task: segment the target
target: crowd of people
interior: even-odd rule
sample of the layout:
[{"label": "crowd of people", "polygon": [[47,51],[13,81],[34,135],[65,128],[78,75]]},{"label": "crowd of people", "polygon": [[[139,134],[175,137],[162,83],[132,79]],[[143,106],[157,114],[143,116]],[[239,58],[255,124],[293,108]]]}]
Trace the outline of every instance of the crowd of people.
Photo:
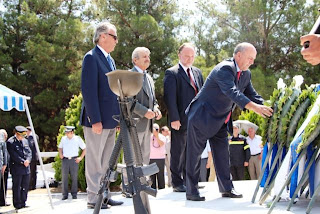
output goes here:
[{"label": "crowd of people", "polygon": [[[244,42],[236,45],[232,58],[221,62],[213,68],[205,82],[200,70],[193,66],[195,55],[195,46],[190,43],[184,43],[179,47],[178,52],[179,63],[165,71],[164,84],[164,99],[168,113],[168,126],[161,127],[153,121],[161,119],[162,115],[156,97],[154,82],[147,70],[150,65],[150,50],[145,47],[137,47],[132,53],[133,72],[143,73],[143,87],[135,97],[136,103],[133,110],[134,116],[140,120],[136,125],[139,141],[143,156],[143,164],[156,163],[159,169],[158,173],[151,176],[153,188],[161,189],[165,188],[165,170],[168,175],[168,187],[172,187],[174,192],[181,192],[186,194],[186,199],[194,201],[204,201],[206,197],[200,196],[198,181],[207,181],[210,173],[215,172],[222,197],[241,198],[242,194],[235,191],[232,181],[244,179],[244,169],[248,166],[251,179],[259,177],[261,162],[261,138],[255,134],[256,129],[250,128],[247,137],[240,135],[238,126],[232,124],[232,112],[236,105],[243,109],[251,110],[263,117],[271,117],[273,110],[264,105],[262,97],[256,92],[251,83],[251,74],[249,67],[253,64],[257,54],[255,47],[249,43]],[[59,147],[59,156],[62,160],[62,172],[63,200],[68,199],[68,176],[71,175],[72,181],[71,194],[73,199],[77,198],[77,184],[78,164],[86,154],[85,170],[87,186],[87,206],[90,210],[95,206],[101,178],[106,172],[108,168],[108,162],[115,143],[117,121],[113,119],[113,115],[119,115],[120,111],[117,96],[111,91],[105,74],[112,71],[116,70],[116,64],[110,54],[115,48],[118,42],[117,30],[114,25],[108,22],[102,22],[95,29],[93,40],[95,47],[84,56],[82,67],[81,82],[81,90],[83,97],[80,119],[80,123],[83,127],[85,142],[78,136],[74,135],[74,127],[67,126]],[[0,200],[0,206],[7,206],[6,195],[8,172],[12,174],[13,205],[16,209],[25,208],[28,190],[36,189],[36,169],[37,157],[34,139],[30,127],[16,126],[14,134],[10,139],[4,129],[0,130],[0,167],[1,171]],[[306,35],[301,38],[301,45],[308,41],[308,47],[304,47],[301,52],[305,60],[313,65],[320,64],[320,35]],[[109,193],[108,198],[102,205],[101,209],[123,204],[123,202],[112,200]],[[208,173],[208,169],[212,167],[213,162],[215,168]],[[83,151],[79,157],[79,147]]]}]

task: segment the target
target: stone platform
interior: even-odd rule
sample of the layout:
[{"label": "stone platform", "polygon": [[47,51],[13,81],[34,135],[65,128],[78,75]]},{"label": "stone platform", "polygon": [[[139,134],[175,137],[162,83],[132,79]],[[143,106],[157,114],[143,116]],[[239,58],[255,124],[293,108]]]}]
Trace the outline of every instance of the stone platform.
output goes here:
[{"label": "stone platform", "polygon": [[[251,200],[257,181],[236,181],[234,184],[235,188],[238,192],[242,193],[244,197],[240,199],[236,199],[222,198],[218,190],[217,182],[199,183],[206,187],[200,190],[201,195],[206,197],[206,201],[200,202],[186,201],[184,193],[176,193],[172,191],[172,188],[168,188],[158,191],[158,194],[156,198],[149,196],[152,212],[154,214],[213,214],[226,214],[230,213],[239,214],[266,214],[268,210],[265,205],[260,206],[257,202],[253,204]],[[47,214],[91,214],[94,210],[86,208],[86,193],[78,193],[78,199],[72,200],[70,195],[68,200],[62,201],[62,197],[61,193],[52,193],[54,208],[53,210],[49,203],[49,199],[45,192],[39,193],[34,193],[31,191],[28,198],[27,204],[30,208],[25,208],[18,211],[18,213]],[[134,214],[132,199],[123,198],[120,193],[114,193],[113,199],[124,201],[123,206],[118,206],[105,210],[101,210],[101,214]],[[280,201],[277,205],[272,213],[277,214],[284,214],[288,213],[300,214],[304,214],[310,199],[302,199],[290,209],[292,211],[286,211],[287,201]],[[16,213],[11,205],[10,207],[0,208],[0,213]],[[320,213],[320,205],[318,200],[311,212],[311,214],[316,214]],[[8,202],[12,204],[12,196],[9,195]],[[267,200],[270,201],[271,197]]]}]

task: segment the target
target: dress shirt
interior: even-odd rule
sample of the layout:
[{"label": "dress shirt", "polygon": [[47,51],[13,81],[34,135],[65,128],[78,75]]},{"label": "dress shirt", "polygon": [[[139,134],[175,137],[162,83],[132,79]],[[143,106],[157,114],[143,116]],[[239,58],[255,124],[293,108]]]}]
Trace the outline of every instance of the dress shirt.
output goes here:
[{"label": "dress shirt", "polygon": [[187,72],[187,69],[189,68],[190,70],[190,75],[192,79],[198,88],[199,88],[198,84],[195,80],[192,69],[190,68],[192,67],[186,67],[184,66],[183,65],[179,60],[179,63],[184,70],[188,78],[189,76]]},{"label": "dress shirt", "polygon": [[98,45],[96,46],[101,50],[105,57],[107,60],[107,58],[110,54],[106,52],[103,48]]},{"label": "dress shirt", "polygon": [[70,140],[67,136],[63,136],[59,145],[59,148],[63,150],[63,156],[68,158],[70,157],[74,157],[78,156],[79,152],[79,148],[83,149],[82,150],[86,148],[86,146],[84,142],[81,137],[74,135]]},{"label": "dress shirt", "polygon": [[255,135],[255,136],[252,140],[248,135],[247,139],[246,137],[247,143],[250,147],[250,151],[251,155],[256,155],[260,153],[261,153],[262,149],[261,148],[262,139],[261,136],[257,135]]}]

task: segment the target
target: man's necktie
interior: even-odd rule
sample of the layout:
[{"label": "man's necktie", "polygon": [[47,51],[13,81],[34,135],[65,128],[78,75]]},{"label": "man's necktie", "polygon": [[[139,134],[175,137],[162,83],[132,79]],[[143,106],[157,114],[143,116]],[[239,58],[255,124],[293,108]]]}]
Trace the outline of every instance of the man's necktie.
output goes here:
[{"label": "man's necktie", "polygon": [[[230,119],[232,111],[233,110],[231,110],[227,117],[225,121],[225,124],[227,124]],[[237,81],[239,81],[241,73],[241,71],[238,71],[237,74]]]},{"label": "man's necktie", "polygon": [[112,71],[116,69],[115,68],[111,59],[110,54],[107,56],[107,60],[110,66]]},{"label": "man's necktie", "polygon": [[188,68],[187,71],[188,76],[190,80],[190,82],[195,91],[195,94],[199,93],[198,92],[197,86],[196,85],[193,79],[192,78],[191,74],[190,73],[190,68]]}]

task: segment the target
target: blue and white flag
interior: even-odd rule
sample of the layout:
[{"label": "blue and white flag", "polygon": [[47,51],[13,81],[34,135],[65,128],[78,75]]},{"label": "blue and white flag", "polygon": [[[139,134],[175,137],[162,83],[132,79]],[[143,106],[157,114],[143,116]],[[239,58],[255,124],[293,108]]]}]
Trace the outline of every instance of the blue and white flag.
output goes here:
[{"label": "blue and white flag", "polygon": [[19,111],[25,111],[25,107],[24,105],[26,97],[26,96],[20,94],[10,89],[5,86],[0,84],[0,106],[1,110],[8,111],[9,111],[14,108]]}]

